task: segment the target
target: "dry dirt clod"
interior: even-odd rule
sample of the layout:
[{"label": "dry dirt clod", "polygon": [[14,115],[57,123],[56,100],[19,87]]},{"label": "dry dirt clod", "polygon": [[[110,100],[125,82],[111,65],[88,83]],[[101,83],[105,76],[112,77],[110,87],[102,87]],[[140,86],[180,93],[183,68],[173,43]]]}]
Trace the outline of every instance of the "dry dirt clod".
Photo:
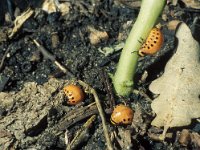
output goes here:
[{"label": "dry dirt clod", "polygon": [[105,41],[108,40],[109,37],[107,32],[106,31],[102,31],[96,30],[96,29],[92,27],[88,27],[88,29],[90,33],[89,38],[90,42],[92,45],[96,45],[100,43],[101,41]]},{"label": "dry dirt clod", "polygon": [[57,32],[53,32],[51,35],[52,48],[56,48],[59,44],[60,43],[58,33]]},{"label": "dry dirt clod", "polygon": [[62,16],[63,16],[69,13],[71,8],[71,4],[69,2],[66,2],[59,4],[58,9],[59,7],[59,9],[62,14]]},{"label": "dry dirt clod", "polygon": [[45,0],[43,3],[42,8],[43,10],[50,14],[51,13],[58,12],[58,11],[62,13],[63,16],[69,13],[71,6],[72,5],[68,2],[65,2],[61,3],[57,0]]},{"label": "dry dirt clod", "polygon": [[190,137],[190,133],[189,130],[185,129],[183,129],[180,134],[180,136],[178,140],[181,145],[183,146],[187,146],[189,143],[191,139]]},{"label": "dry dirt clod", "polygon": [[43,3],[42,8],[43,10],[50,14],[50,13],[57,12],[58,8],[57,5],[58,1],[56,0],[57,1],[53,0],[45,0]]},{"label": "dry dirt clod", "polygon": [[[4,130],[0,135],[4,134],[5,138],[3,137],[0,138],[0,141],[5,141],[8,137],[11,143],[14,138],[14,143],[20,147],[20,144],[27,142],[32,140],[28,137],[38,136],[38,138],[42,136],[44,131],[47,127],[48,121],[47,117],[52,108],[54,108],[61,104],[63,100],[63,94],[61,88],[65,82],[62,80],[58,81],[58,80],[51,78],[48,82],[43,85],[39,85],[34,82],[29,82],[25,84],[23,89],[18,92],[11,92],[7,93],[3,92],[0,92],[0,103],[7,111],[7,115],[0,119],[0,131]],[[14,136],[10,137],[11,133]]]}]

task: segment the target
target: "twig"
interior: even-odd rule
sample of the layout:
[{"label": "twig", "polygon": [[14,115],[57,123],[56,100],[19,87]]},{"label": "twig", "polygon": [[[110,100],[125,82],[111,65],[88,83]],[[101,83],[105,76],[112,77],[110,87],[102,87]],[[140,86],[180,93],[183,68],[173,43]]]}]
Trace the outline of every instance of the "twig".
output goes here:
[{"label": "twig", "polygon": [[65,130],[69,127],[76,123],[77,122],[90,116],[96,114],[98,114],[98,111],[96,106],[95,103],[93,103],[89,105],[81,108],[79,109],[75,109],[71,111],[67,112],[67,113],[61,121],[59,121],[59,123],[57,127],[58,130]]},{"label": "twig", "polygon": [[110,82],[109,81],[108,74],[104,71],[105,80],[107,85],[108,91],[110,96],[111,104],[112,102],[112,106],[113,108],[116,104],[115,103],[115,99],[114,98],[112,86]]},{"label": "twig", "polygon": [[33,41],[44,56],[45,57],[53,62],[62,72],[66,74],[67,72],[70,76],[74,77],[74,75],[67,69],[61,64],[56,60],[55,56],[54,56],[50,53],[41,45],[34,39]]},{"label": "twig", "polygon": [[107,74],[103,68],[100,73],[102,79],[102,83],[103,82],[109,97],[110,107],[113,111],[114,105],[115,107],[115,102],[112,90],[112,87],[109,81],[108,75]]},{"label": "twig", "polygon": [[3,69],[4,63],[6,59],[6,57],[8,53],[10,50],[10,48],[8,47],[3,56],[0,64],[0,71]]},{"label": "twig", "polygon": [[90,117],[87,121],[81,128],[81,129],[77,131],[73,139],[69,145],[68,143],[66,150],[72,150],[76,148],[77,146],[88,138],[88,135],[89,129],[94,121],[96,117],[95,115],[94,115]]},{"label": "twig", "polygon": [[78,83],[82,86],[86,88],[88,92],[89,93],[93,94],[97,107],[98,110],[102,121],[103,128],[104,134],[106,141],[108,150],[113,150],[113,149],[110,137],[108,131],[107,125],[105,117],[100,101],[98,96],[95,90],[87,84],[84,82],[80,80],[78,80]]},{"label": "twig", "polygon": [[141,89],[139,89],[139,95],[140,95],[146,99],[147,100],[145,101],[152,102],[152,99]]},{"label": "twig", "polygon": [[139,9],[141,5],[141,0],[130,0],[132,1],[128,0],[119,0],[120,3],[131,9]]},{"label": "twig", "polygon": [[10,35],[9,36],[9,37],[11,40],[14,36],[19,30],[27,19],[28,19],[33,15],[34,11],[34,9],[33,11],[30,7],[27,11],[23,12],[20,16],[16,17],[16,18],[14,22],[14,27]]}]

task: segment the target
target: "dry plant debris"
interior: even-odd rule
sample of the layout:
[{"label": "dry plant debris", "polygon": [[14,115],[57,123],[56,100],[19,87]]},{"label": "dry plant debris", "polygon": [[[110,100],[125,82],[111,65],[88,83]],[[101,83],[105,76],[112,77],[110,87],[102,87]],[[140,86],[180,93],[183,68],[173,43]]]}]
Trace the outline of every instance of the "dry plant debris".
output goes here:
[{"label": "dry plant debris", "polygon": [[73,76],[65,67],[56,60],[55,56],[54,56],[50,53],[41,45],[37,42],[38,41],[34,39],[33,41],[36,45],[37,47],[45,57],[52,61],[63,73],[70,73],[68,74]]},{"label": "dry plant debris", "polygon": [[43,3],[42,8],[43,10],[50,14],[51,13],[58,12],[58,11],[62,13],[62,15],[65,15],[69,13],[71,6],[69,2],[60,3],[58,0],[45,0]]},{"label": "dry plant debris", "polygon": [[139,0],[130,0],[132,1],[128,0],[120,0],[118,1],[128,7],[133,8],[131,9],[137,8],[141,6],[141,1]]},{"label": "dry plant debris", "polygon": [[15,21],[14,22],[14,27],[12,31],[9,36],[10,39],[13,38],[13,37],[19,30],[27,19],[28,19],[33,15],[34,11],[33,10],[29,8],[29,9],[20,15],[21,16],[16,17]]},{"label": "dry plant debris", "polygon": [[172,0],[172,3],[175,7],[177,5],[178,1],[179,0]]},{"label": "dry plant debris", "polygon": [[75,135],[73,139],[69,145],[68,143],[66,150],[69,150],[76,149],[79,144],[87,140],[89,136],[89,128],[91,128],[93,122],[95,121],[96,117],[95,115],[94,115],[90,117],[87,121],[81,128],[81,129],[78,130]]},{"label": "dry plant debris", "polygon": [[98,51],[102,53],[106,56],[110,56],[111,55],[115,52],[122,50],[124,46],[124,42],[121,42],[121,43],[108,47],[98,48]]},{"label": "dry plant debris", "polygon": [[189,8],[200,9],[200,1],[198,0],[182,0],[182,1],[186,6],[187,7]]},{"label": "dry plant debris", "polygon": [[150,123],[154,126],[159,127],[164,127],[163,135],[161,139],[163,138],[168,128],[172,127],[185,126],[191,124],[191,119],[200,117],[200,100],[199,102],[200,86],[199,82],[200,80],[200,71],[199,54],[200,50],[198,42],[193,39],[190,29],[188,28],[186,24],[181,24],[177,31],[176,36],[179,42],[178,47],[176,52],[166,65],[164,73],[161,77],[152,82],[149,88],[152,92],[156,94],[161,94],[152,102],[151,106],[156,115],[155,119]]},{"label": "dry plant debris", "polygon": [[195,146],[199,148],[200,148],[200,135],[198,133],[192,132],[190,138],[191,136],[191,142],[194,143]]},{"label": "dry plant debris", "polygon": [[100,118],[101,116],[102,123],[104,134],[106,141],[107,149],[109,150],[113,150],[113,148],[110,137],[108,130],[107,123],[106,121],[104,112],[98,96],[96,91],[94,90],[96,89],[94,89],[84,82],[80,80],[78,80],[78,83],[85,88],[85,92],[86,91],[94,96],[95,101],[97,108],[99,112]]},{"label": "dry plant debris", "polygon": [[77,110],[75,109],[67,112],[67,114],[60,120],[56,129],[61,130],[59,131],[65,130],[69,127],[73,125],[77,122],[90,116],[96,114],[98,114],[98,111],[95,103],[91,103],[91,104],[80,108]]},{"label": "dry plant debris", "polygon": [[141,117],[143,116],[142,107],[140,104],[136,104],[136,106],[134,110],[134,115],[133,119],[132,126],[135,130],[135,131],[141,135],[144,135],[146,133],[147,127],[147,123],[145,123],[144,119]]},{"label": "dry plant debris", "polygon": [[121,149],[128,150],[133,148],[133,145],[131,139],[131,135],[132,131],[127,129],[122,128],[118,128],[118,134],[116,133],[114,134],[116,139],[119,144],[121,148]]},{"label": "dry plant debris", "polygon": [[57,1],[53,0],[45,0],[42,6],[42,10],[47,11],[45,12],[50,13],[57,12],[58,8],[57,5],[58,1],[56,0]]},{"label": "dry plant debris", "polygon": [[187,129],[183,129],[180,133],[180,135],[178,135],[178,140],[181,145],[186,147],[187,146],[193,144],[193,145],[195,149],[199,149],[200,147],[200,135],[198,133],[194,132],[191,131]]}]

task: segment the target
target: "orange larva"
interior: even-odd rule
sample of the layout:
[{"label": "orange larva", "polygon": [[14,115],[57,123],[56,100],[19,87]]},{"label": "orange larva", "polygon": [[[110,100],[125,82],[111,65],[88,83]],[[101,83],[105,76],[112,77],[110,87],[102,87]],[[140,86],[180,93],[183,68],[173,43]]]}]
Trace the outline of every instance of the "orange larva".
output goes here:
[{"label": "orange larva", "polygon": [[83,101],[85,96],[84,92],[83,91],[79,86],[71,84],[72,85],[69,85],[65,86],[63,90],[64,90],[64,92],[66,95],[68,99],[67,104],[71,105],[75,105]]},{"label": "orange larva", "polygon": [[121,104],[119,105],[118,105],[115,107],[111,116],[111,120],[110,118],[112,124],[117,125],[127,125],[132,123],[133,117],[133,110],[129,107]]},{"label": "orange larva", "polygon": [[147,55],[151,55],[155,53],[160,50],[161,47],[163,43],[164,38],[162,33],[160,29],[156,28],[153,28],[150,33],[146,40],[146,41],[142,46],[142,47],[139,51],[139,55],[142,56],[146,55],[145,54]]}]

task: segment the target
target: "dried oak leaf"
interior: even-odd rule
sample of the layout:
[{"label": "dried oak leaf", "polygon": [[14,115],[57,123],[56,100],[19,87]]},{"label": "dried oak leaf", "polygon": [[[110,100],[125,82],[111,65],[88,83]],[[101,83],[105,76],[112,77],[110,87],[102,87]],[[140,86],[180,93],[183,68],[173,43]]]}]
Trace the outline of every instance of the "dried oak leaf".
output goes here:
[{"label": "dried oak leaf", "polygon": [[164,127],[164,131],[166,134],[166,130],[171,127],[185,126],[191,124],[191,119],[200,117],[200,101],[199,97],[200,91],[200,68],[199,55],[200,49],[199,45],[193,38],[189,29],[186,24],[182,23],[179,27],[177,31],[176,36],[178,39],[178,46],[176,52],[166,65],[164,73],[161,77],[152,82],[149,88],[153,93],[160,94],[152,103],[151,106],[153,110],[157,115],[151,124],[158,127]]}]

